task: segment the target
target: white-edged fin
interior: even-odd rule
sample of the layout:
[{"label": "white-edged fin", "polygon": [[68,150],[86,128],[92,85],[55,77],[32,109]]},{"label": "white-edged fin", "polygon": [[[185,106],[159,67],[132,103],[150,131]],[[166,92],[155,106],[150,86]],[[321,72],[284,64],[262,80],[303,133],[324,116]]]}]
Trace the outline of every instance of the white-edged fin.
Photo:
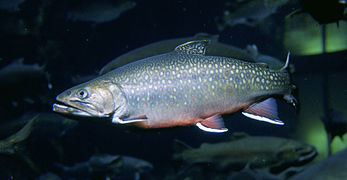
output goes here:
[{"label": "white-edged fin", "polygon": [[241,113],[247,117],[260,121],[268,122],[269,123],[279,125],[283,125],[285,124],[281,121],[276,119],[270,119],[266,117],[253,114],[247,113],[248,112],[243,112]]},{"label": "white-edged fin", "polygon": [[208,132],[220,133],[227,132],[228,130],[227,128],[219,129],[215,129],[207,127],[203,125],[199,122],[195,124],[197,125],[196,126],[200,128],[202,130]]},{"label": "white-edged fin", "polygon": [[137,119],[124,119],[124,120],[114,116],[115,117],[113,117],[111,122],[117,124],[127,124],[131,123],[140,122],[147,121],[147,118],[139,119],[141,118]]},{"label": "white-edged fin", "polygon": [[269,98],[259,103],[255,103],[248,107],[242,114],[250,118],[257,120],[279,125],[284,125],[284,123],[280,120],[279,119],[277,109],[277,104],[275,99],[273,98]]},{"label": "white-edged fin", "polygon": [[223,120],[219,114],[217,114],[202,120],[200,122],[196,123],[196,126],[200,128],[201,130],[209,132],[221,133],[229,131],[228,130],[228,129],[224,127],[224,123]]}]

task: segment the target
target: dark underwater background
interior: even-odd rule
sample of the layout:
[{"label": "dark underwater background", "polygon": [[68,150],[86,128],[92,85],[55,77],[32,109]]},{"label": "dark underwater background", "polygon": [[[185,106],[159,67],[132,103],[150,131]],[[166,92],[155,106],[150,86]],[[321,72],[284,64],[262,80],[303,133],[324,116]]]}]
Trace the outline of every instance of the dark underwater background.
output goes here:
[{"label": "dark underwater background", "polygon": [[[195,148],[206,142],[213,143],[229,141],[234,132],[244,132],[252,136],[273,136],[295,139],[315,146],[319,153],[313,162],[319,162],[327,157],[327,131],[322,120],[327,114],[326,109],[335,109],[343,114],[338,126],[341,131],[331,144],[333,154],[347,147],[347,143],[343,135],[347,126],[345,122],[347,111],[347,22],[342,20],[338,23],[328,23],[325,37],[327,49],[322,53],[322,39],[295,51],[290,48],[296,45],[291,45],[286,38],[291,38],[302,44],[307,42],[305,35],[299,34],[287,36],[290,30],[295,30],[295,25],[307,21],[295,20],[292,25],[288,25],[287,15],[302,7],[299,1],[290,1],[277,8],[275,12],[251,26],[243,24],[228,25],[222,29],[217,28],[225,23],[224,15],[227,10],[232,12],[251,1],[209,1],[187,0],[168,1],[156,0],[134,0],[135,6],[121,13],[119,17],[107,22],[89,22],[69,19],[69,14],[73,8],[93,1],[73,0],[25,0],[17,4],[17,8],[0,8],[0,71],[13,62],[21,58],[24,64],[31,65],[36,64],[43,67],[42,71],[15,73],[1,77],[0,128],[0,139],[4,140],[19,130],[30,119],[38,113],[40,119],[46,119],[47,123],[38,123],[29,137],[14,147],[18,153],[12,154],[0,153],[0,179],[44,179],[47,172],[54,173],[62,179],[69,179],[61,174],[57,164],[71,166],[79,162],[87,161],[93,155],[99,153],[129,156],[145,160],[153,164],[154,169],[138,179],[200,179],[195,177],[178,174],[181,165],[172,160],[175,150],[173,140],[177,139]],[[219,42],[242,48],[254,43],[261,53],[277,58],[284,63],[288,51],[292,52],[290,63],[295,67],[292,75],[292,81],[297,87],[295,94],[301,105],[296,109],[281,99],[277,98],[279,116],[286,125],[280,126],[252,120],[239,113],[223,115],[224,122],[229,131],[221,134],[205,132],[194,126],[145,130],[112,125],[102,122],[91,121],[81,118],[67,117],[74,120],[66,124],[61,123],[67,118],[52,111],[52,106],[57,95],[68,88],[89,79],[96,76],[101,68],[111,60],[134,49],[162,40],[194,36],[200,32],[219,35]],[[207,170],[205,179],[215,179],[217,173],[212,170]],[[320,31],[322,24],[312,19],[313,24],[304,27],[314,27]],[[129,174],[115,179],[137,179],[130,171]],[[309,53],[299,50],[303,48],[311,48],[315,45],[319,47]],[[337,49],[329,48],[340,38],[339,45]],[[337,31],[341,32],[331,40],[327,39]],[[339,29],[335,31],[328,31],[329,27]],[[253,12],[260,8],[248,7]],[[228,176],[217,176],[222,180]],[[305,16],[310,17],[310,13],[304,12]],[[115,0],[111,3],[125,2]],[[3,4],[10,3],[3,0]],[[28,163],[27,158],[33,163]]]}]

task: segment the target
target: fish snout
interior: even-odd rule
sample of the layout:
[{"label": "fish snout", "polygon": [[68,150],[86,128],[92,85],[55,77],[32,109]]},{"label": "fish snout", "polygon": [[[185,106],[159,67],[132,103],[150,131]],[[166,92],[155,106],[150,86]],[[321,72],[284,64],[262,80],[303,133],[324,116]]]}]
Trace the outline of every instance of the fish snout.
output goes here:
[{"label": "fish snout", "polygon": [[63,102],[65,102],[68,97],[71,96],[72,93],[71,90],[67,90],[61,93],[56,96],[56,101]]},{"label": "fish snout", "polygon": [[309,145],[309,146],[297,148],[294,150],[299,154],[299,158],[298,161],[301,162],[305,162],[313,160],[314,156],[315,158],[317,154],[318,154],[316,148],[313,146]]}]

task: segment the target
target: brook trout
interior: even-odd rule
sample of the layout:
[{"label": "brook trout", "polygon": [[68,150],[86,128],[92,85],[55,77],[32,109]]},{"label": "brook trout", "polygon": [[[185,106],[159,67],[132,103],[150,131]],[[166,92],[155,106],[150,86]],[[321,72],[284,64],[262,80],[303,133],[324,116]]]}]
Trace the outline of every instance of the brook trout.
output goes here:
[{"label": "brook trout", "polygon": [[[203,143],[197,148],[193,148],[178,140],[175,141],[178,152],[174,154],[173,159],[186,165],[191,166],[208,164],[209,166],[221,171],[239,170],[247,166],[253,169],[261,169],[265,168],[274,169],[288,168],[306,164],[315,158],[317,154],[317,150],[314,146],[291,139],[267,136],[250,136],[246,134],[242,134],[237,132],[233,134],[232,139],[228,141],[216,143]],[[233,137],[236,133],[237,137]]]},{"label": "brook trout", "polygon": [[278,118],[276,100],[270,96],[277,95],[283,95],[288,102],[295,104],[295,100],[291,93],[293,87],[290,83],[288,72],[284,69],[288,66],[289,54],[286,63],[280,70],[269,69],[266,65],[247,62],[231,58],[215,56],[204,56],[209,41],[205,40],[191,41],[178,46],[172,52],[149,57],[120,67],[94,79],[66,90],[57,96],[56,100],[63,104],[53,104],[53,111],[65,114],[93,117],[109,117],[113,123],[122,124],[127,124],[131,123],[137,126],[145,128],[158,128],[185,125],[195,125],[203,130],[211,132],[227,132],[220,114],[231,113],[242,110],[244,115],[254,119],[280,125],[285,124]]}]

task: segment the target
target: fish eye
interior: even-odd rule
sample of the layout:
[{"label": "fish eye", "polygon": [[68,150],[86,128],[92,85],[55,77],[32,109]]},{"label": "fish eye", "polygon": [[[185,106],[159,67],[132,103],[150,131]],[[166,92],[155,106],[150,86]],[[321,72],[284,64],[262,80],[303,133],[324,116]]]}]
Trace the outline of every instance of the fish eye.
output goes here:
[{"label": "fish eye", "polygon": [[77,95],[80,99],[84,99],[88,97],[88,91],[85,89],[81,89],[77,91]]}]

